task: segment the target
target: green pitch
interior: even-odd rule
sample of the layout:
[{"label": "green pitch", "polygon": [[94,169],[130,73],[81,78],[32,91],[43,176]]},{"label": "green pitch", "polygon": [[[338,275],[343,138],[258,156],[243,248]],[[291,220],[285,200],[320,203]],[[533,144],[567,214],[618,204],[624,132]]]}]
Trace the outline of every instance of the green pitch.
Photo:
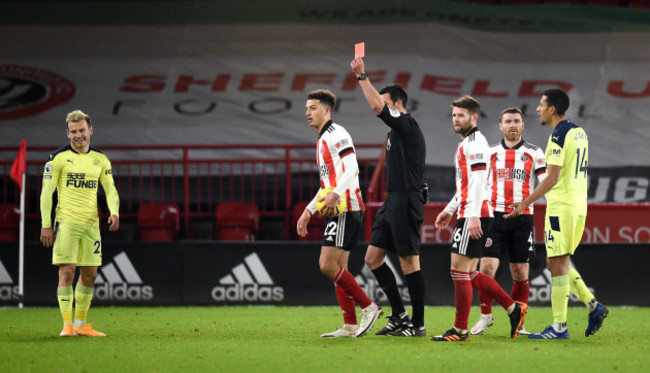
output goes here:
[{"label": "green pitch", "polygon": [[[370,334],[358,339],[320,339],[319,334],[336,329],[342,321],[337,307],[186,307],[152,308],[91,308],[89,316],[94,328],[107,334],[108,338],[58,337],[61,327],[60,314],[57,308],[0,309],[0,372],[52,371],[127,372],[179,371],[250,372],[412,372],[416,371],[515,372],[553,371],[560,372],[643,372],[650,364],[650,308],[612,307],[602,329],[592,337],[584,338],[587,312],[583,307],[569,309],[570,340],[543,341],[531,340],[521,336],[514,341],[508,338],[509,325],[506,313],[495,305],[495,324],[482,336],[472,336],[468,342],[456,343],[430,342],[429,335],[443,333],[453,324],[454,310],[450,307],[428,307],[426,311],[427,338],[376,337],[373,333],[385,324],[385,319],[379,320]],[[526,328],[531,331],[539,331],[551,321],[551,310],[547,308],[532,308],[526,320]],[[474,306],[470,319],[470,327],[476,320],[480,310]]]}]

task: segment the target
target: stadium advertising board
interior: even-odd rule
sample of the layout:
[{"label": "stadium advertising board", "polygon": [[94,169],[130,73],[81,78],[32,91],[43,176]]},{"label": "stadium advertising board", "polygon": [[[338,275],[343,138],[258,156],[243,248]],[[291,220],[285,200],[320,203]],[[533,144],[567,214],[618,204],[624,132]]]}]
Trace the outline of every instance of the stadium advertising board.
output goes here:
[{"label": "stadium advertising board", "polygon": [[[582,240],[583,243],[650,243],[650,204],[590,204],[589,207],[585,229]],[[425,208],[424,220],[420,228],[422,243],[447,243],[451,242],[454,221],[445,229],[440,230],[435,228],[434,224],[437,214],[444,208],[444,204],[433,204]],[[536,204],[534,212],[535,242],[544,243],[544,219],[546,207],[544,204]]]},{"label": "stadium advertising board", "polygon": [[153,243],[143,243],[133,242],[126,244],[108,245],[104,243],[103,254],[103,265],[99,268],[94,290],[93,303],[100,305],[110,304],[171,305],[181,304],[182,300],[181,286],[183,278],[182,268],[179,264],[182,260],[179,247],[175,245],[160,245]]},{"label": "stadium advertising board", "polygon": [[[177,245],[162,245],[147,243],[115,243],[113,244],[104,244],[102,249],[103,265],[99,268],[94,290],[93,304],[100,305],[177,305],[182,303],[180,288],[182,282],[181,251]],[[28,242],[25,246],[25,289],[24,304],[29,305],[57,305],[56,291],[58,280],[58,269],[51,264],[51,249],[44,248],[38,242]],[[15,303],[19,301],[18,284],[18,250],[15,244],[3,243],[0,248],[0,304]]]}]

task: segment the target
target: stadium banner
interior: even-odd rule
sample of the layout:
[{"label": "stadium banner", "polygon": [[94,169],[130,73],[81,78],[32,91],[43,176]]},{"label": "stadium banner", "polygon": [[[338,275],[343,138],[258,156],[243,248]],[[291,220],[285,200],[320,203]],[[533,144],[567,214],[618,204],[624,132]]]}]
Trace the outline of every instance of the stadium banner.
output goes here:
[{"label": "stadium banner", "polygon": [[[646,203],[638,204],[619,204],[596,203],[588,205],[588,213],[585,228],[581,243],[650,243],[650,204]],[[423,243],[451,243],[455,220],[455,216],[447,228],[437,229],[434,224],[436,217],[447,204],[441,203],[433,203],[425,206],[423,222],[420,227],[420,236]],[[546,204],[534,204],[534,237],[536,243],[544,243],[544,221],[546,209]]]},{"label": "stadium banner", "polygon": [[[125,244],[114,242],[104,243],[104,264],[99,270],[93,301],[94,305],[216,305],[337,305],[332,283],[319,271],[320,243],[274,242],[244,243],[206,242],[142,243]],[[587,244],[581,246],[572,259],[572,264],[579,272],[596,297],[606,305],[625,305],[650,306],[644,285],[633,276],[621,276],[621,269],[628,273],[643,273],[650,256],[647,244]],[[25,293],[23,304],[30,306],[56,306],[57,268],[51,265],[51,251],[34,242],[26,244]],[[450,254],[448,245],[428,244],[422,246],[421,265],[426,285],[426,305],[454,305],[454,288],[449,272]],[[15,305],[20,299],[17,286],[17,251],[12,244],[0,243],[0,306]],[[537,256],[531,261],[529,304],[539,306],[550,306],[551,274],[545,267],[545,251],[543,245],[537,245]],[[364,265],[365,245],[360,245],[350,256],[349,270],[370,297],[381,304],[388,304],[369,267]],[[389,255],[386,262],[395,272],[399,290],[405,303],[410,303],[406,281],[401,272],[398,259],[393,255]],[[496,276],[501,286],[508,292],[512,285],[506,258]],[[570,305],[581,306],[581,302],[572,295]],[[474,296],[474,304],[478,305],[478,297]]]},{"label": "stadium banner", "polygon": [[[298,24],[149,25],[7,26],[8,40],[3,45],[0,61],[0,121],[4,143],[14,144],[26,137],[32,146],[60,146],[66,142],[63,124],[67,113],[80,108],[91,115],[96,131],[92,143],[101,149],[102,145],[211,144],[313,144],[318,136],[305,120],[306,93],[319,88],[331,89],[339,98],[332,119],[348,129],[355,143],[382,143],[388,130],[369,107],[350,68],[355,42],[366,42],[366,72],[377,89],[392,83],[402,84],[410,95],[406,106],[421,126],[427,142],[426,165],[450,166],[459,137],[451,127],[450,102],[466,93],[475,96],[484,107],[478,125],[491,144],[503,137],[497,126],[499,111],[515,105],[523,110],[526,124],[523,138],[545,148],[551,128],[540,126],[535,110],[545,89],[558,87],[567,90],[572,100],[567,117],[586,129],[591,144],[589,167],[647,166],[650,158],[650,105],[646,105],[650,96],[650,47],[650,33],[567,32],[545,33],[489,32],[435,23],[422,23],[373,25],[336,24],[323,34],[321,25],[310,23]],[[386,42],[386,35],[400,35],[399,42]],[[269,152],[260,149],[250,153],[262,157]],[[634,135],[622,136],[620,123],[624,123],[625,132]],[[84,50],[83,56],[68,51]]]}]

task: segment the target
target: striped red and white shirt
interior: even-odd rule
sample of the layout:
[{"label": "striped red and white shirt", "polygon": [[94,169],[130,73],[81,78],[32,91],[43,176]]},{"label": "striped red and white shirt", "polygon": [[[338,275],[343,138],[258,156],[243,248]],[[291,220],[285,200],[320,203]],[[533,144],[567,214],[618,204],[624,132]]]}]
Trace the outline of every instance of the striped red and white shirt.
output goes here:
[{"label": "striped red and white shirt", "polygon": [[[519,143],[512,148],[507,147],[504,140],[499,143],[490,146],[490,163],[491,205],[495,211],[506,213],[513,212],[509,206],[516,202],[520,202],[527,198],[534,189],[535,185],[535,175],[540,183],[546,176],[547,167],[543,151],[533,144],[526,142],[522,139]],[[529,215],[533,213],[532,203],[523,213]]]},{"label": "striped red and white shirt", "polygon": [[487,141],[481,132],[476,127],[458,144],[455,156],[456,186],[456,194],[444,210],[451,215],[457,209],[457,219],[473,217],[493,217],[493,211],[489,202],[490,196],[487,173],[488,164],[489,146]]},{"label": "striped red and white shirt", "polygon": [[[347,203],[347,211],[361,211],[365,210],[362,198],[358,176],[359,170],[354,147],[351,136],[343,127],[329,120],[321,130],[317,144],[317,163],[319,168],[320,178],[320,188],[333,187],[335,192],[340,196],[345,198]],[[316,213],[316,201],[317,197],[314,198],[307,207],[312,213]]]}]

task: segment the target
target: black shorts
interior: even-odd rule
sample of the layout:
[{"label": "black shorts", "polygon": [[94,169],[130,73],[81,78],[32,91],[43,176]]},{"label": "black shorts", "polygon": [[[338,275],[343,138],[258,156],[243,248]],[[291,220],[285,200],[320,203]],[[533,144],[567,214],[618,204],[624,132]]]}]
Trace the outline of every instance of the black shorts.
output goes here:
[{"label": "black shorts", "polygon": [[483,250],[490,230],[493,224],[494,218],[487,217],[485,218],[480,218],[481,228],[484,234],[477,240],[471,238],[467,228],[469,222],[468,218],[462,218],[457,220],[453,234],[453,241],[450,252],[470,257],[475,257],[479,258],[483,256]]},{"label": "black shorts", "polygon": [[352,211],[350,212],[343,213],[335,217],[327,217],[325,221],[325,226],[324,235],[322,243],[323,246],[332,246],[341,248],[348,251],[356,246],[358,239],[360,229],[363,223],[364,211]]},{"label": "black shorts", "polygon": [[424,204],[421,196],[419,192],[407,192],[396,194],[389,194],[375,218],[369,244],[391,252],[395,252],[399,256],[419,255],[420,251],[420,238],[419,229],[423,220],[424,208]]},{"label": "black shorts", "polygon": [[487,236],[487,239],[483,253],[484,257],[500,258],[506,251],[509,255],[510,263],[528,263],[531,257],[535,257],[533,215],[521,215],[514,218],[504,219],[505,213],[495,212],[495,218],[493,227]]}]

